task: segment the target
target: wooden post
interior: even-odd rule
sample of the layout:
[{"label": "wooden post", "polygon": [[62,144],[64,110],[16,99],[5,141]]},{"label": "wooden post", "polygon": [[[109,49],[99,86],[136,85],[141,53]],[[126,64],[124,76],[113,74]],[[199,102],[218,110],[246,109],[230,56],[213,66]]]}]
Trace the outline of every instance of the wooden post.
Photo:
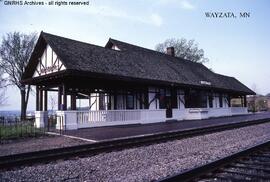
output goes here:
[{"label": "wooden post", "polygon": [[243,96],[244,102],[244,107],[247,107],[247,101],[246,96],[247,95]]},{"label": "wooden post", "polygon": [[113,98],[114,102],[114,110],[117,110],[117,92],[114,92],[114,100]]},{"label": "wooden post", "polygon": [[47,100],[48,95],[47,90],[44,90],[44,111],[47,111],[47,104],[48,98]]},{"label": "wooden post", "polygon": [[140,89],[139,93],[140,91],[139,96],[139,108],[142,109],[143,109],[143,103],[142,99],[143,101],[142,96],[142,91]]},{"label": "wooden post", "polygon": [[111,104],[112,106],[111,102],[112,104],[111,97],[111,90],[108,94],[108,98],[107,96],[108,100],[108,108],[106,109],[111,110]]},{"label": "wooden post", "polygon": [[137,91],[135,91],[133,95],[134,97],[134,109],[138,109],[137,106]]},{"label": "wooden post", "polygon": [[26,118],[26,102],[25,97],[26,93],[25,88],[26,90],[25,86],[26,87],[25,85],[21,85],[20,91],[21,97],[21,120],[25,120]]},{"label": "wooden post", "polygon": [[177,89],[175,88],[171,88],[171,96],[170,96],[171,98],[171,102],[172,108],[177,108],[178,103],[177,102]]},{"label": "wooden post", "polygon": [[74,96],[73,100],[74,98],[73,105],[73,110],[77,110],[76,99],[76,94],[75,92],[73,98]]},{"label": "wooden post", "polygon": [[104,106],[105,100],[104,102],[105,98],[105,94],[103,93],[99,93],[98,96],[99,106],[99,110],[104,110],[105,108],[105,104]]},{"label": "wooden post", "polygon": [[76,110],[76,93],[72,93],[71,96],[71,100],[70,98],[71,102],[71,110]]},{"label": "wooden post", "polygon": [[39,90],[39,86],[36,86],[36,111],[40,111],[39,106],[39,98],[40,100],[39,96],[39,92],[40,94]]},{"label": "wooden post", "polygon": [[149,92],[148,94],[148,89],[147,86],[145,90],[144,91],[144,95],[143,93],[144,97],[144,109],[149,109],[149,103],[148,96]]},{"label": "wooden post", "polygon": [[58,87],[58,110],[62,110],[61,106],[62,104],[62,94],[61,93],[62,91],[61,87]]},{"label": "wooden post", "polygon": [[43,91],[41,87],[39,90],[39,111],[43,111]]},{"label": "wooden post", "polygon": [[228,95],[228,107],[231,107],[231,97],[232,96]]},{"label": "wooden post", "polygon": [[67,96],[66,91],[66,87],[63,83],[62,89],[63,95],[63,101],[62,110],[65,110],[63,111],[67,110]]}]

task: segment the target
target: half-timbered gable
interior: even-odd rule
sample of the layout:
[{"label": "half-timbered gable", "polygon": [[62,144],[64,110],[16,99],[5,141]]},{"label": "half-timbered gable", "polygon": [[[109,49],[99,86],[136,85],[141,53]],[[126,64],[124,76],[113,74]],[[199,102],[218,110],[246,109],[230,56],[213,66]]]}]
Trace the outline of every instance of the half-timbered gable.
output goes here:
[{"label": "half-timbered gable", "polygon": [[38,64],[37,66],[34,74],[33,77],[37,77],[60,71],[65,70],[66,68],[63,64],[59,57],[57,55],[48,44],[47,45],[41,57],[39,58],[38,59]]}]

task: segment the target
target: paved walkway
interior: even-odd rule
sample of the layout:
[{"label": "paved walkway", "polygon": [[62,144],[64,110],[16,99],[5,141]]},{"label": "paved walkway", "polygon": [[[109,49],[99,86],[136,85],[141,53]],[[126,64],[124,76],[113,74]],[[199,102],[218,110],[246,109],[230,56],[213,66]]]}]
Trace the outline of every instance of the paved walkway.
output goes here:
[{"label": "paved walkway", "polygon": [[128,137],[132,136],[148,134],[162,132],[177,130],[183,130],[187,129],[204,127],[223,124],[229,123],[242,122],[246,121],[253,120],[268,118],[270,119],[270,112],[264,112],[266,113],[252,114],[239,116],[225,117],[215,118],[200,120],[192,120],[176,121],[148,124],[125,125],[119,126],[110,126],[94,128],[89,128],[67,131],[63,134],[68,135],[97,141],[116,138]]}]

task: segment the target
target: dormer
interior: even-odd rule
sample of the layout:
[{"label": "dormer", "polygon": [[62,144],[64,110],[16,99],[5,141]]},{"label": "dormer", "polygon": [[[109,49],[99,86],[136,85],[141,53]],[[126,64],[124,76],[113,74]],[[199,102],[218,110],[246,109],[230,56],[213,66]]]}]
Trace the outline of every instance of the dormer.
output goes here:
[{"label": "dormer", "polygon": [[113,39],[110,38],[105,46],[105,48],[113,49],[114,50],[121,51],[121,49],[117,46],[113,40]]}]

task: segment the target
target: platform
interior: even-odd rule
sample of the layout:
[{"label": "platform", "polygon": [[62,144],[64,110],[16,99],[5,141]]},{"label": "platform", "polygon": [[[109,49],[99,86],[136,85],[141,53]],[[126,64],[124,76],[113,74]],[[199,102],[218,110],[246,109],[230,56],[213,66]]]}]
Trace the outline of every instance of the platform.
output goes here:
[{"label": "platform", "polygon": [[150,124],[136,124],[132,125],[112,126],[93,128],[87,128],[75,130],[69,130],[64,132],[65,135],[73,136],[87,139],[95,141],[99,141],[103,140],[119,138],[128,137],[139,135],[151,134],[155,133],[171,131],[180,130],[199,128],[210,126],[220,125],[229,123],[242,122],[253,120],[263,119],[270,118],[270,112],[266,112],[262,113],[252,114],[247,115],[227,117],[213,118],[201,120],[196,120],[170,121],[158,123]]}]

